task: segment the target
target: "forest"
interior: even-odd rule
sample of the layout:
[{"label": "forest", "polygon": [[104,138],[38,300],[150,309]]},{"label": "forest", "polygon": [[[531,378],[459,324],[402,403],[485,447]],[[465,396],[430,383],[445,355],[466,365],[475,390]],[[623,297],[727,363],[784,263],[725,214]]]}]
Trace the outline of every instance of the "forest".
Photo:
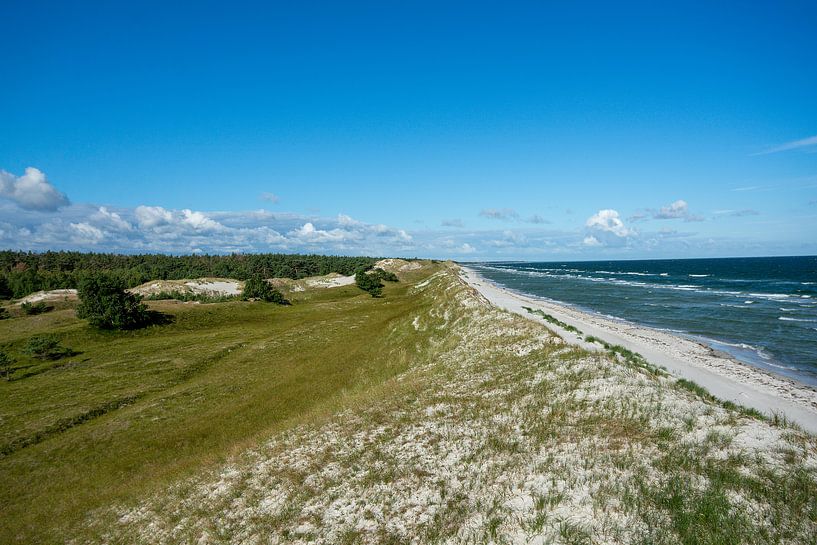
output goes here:
[{"label": "forest", "polygon": [[190,255],[177,256],[158,254],[141,254],[131,255],[61,251],[40,253],[13,251],[0,251],[0,298],[20,298],[36,291],[78,287],[80,280],[91,272],[103,272],[122,281],[129,287],[137,286],[145,282],[158,279],[169,280],[206,277],[223,277],[244,280],[257,275],[266,278],[280,277],[296,279],[335,272],[345,275],[353,275],[358,270],[370,268],[378,259],[370,257],[361,257],[291,254],[272,254]]}]

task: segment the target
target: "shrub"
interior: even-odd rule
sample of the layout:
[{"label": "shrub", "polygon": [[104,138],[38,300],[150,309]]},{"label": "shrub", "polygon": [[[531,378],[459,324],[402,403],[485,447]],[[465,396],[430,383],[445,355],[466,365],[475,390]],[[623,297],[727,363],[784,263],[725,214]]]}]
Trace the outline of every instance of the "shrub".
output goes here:
[{"label": "shrub", "polygon": [[8,311],[5,307],[0,307],[0,320],[2,320],[10,318],[10,315]]},{"label": "shrub", "polygon": [[52,335],[43,335],[31,337],[24,349],[24,353],[41,360],[54,360],[73,354],[71,350],[61,346],[59,340]]},{"label": "shrub", "polygon": [[6,378],[6,380],[10,380],[11,368],[13,361],[6,353],[0,351],[0,377]]},{"label": "shrub", "polygon": [[52,307],[50,307],[43,302],[38,302],[34,304],[29,302],[21,303],[21,308],[26,315],[36,315],[44,313],[52,309]]},{"label": "shrub", "polygon": [[284,305],[289,303],[284,297],[281,292],[276,289],[268,282],[259,275],[254,275],[246,280],[242,295],[244,299],[255,299]]},{"label": "shrub", "polygon": [[131,329],[141,327],[150,323],[150,314],[139,296],[125,291],[123,281],[102,274],[85,277],[79,284],[78,293],[80,300],[76,313],[79,318],[87,319],[92,326],[102,329]]},{"label": "shrub", "polygon": [[365,271],[358,271],[355,276],[355,284],[361,289],[369,293],[374,297],[381,297],[383,285],[380,281],[379,275],[376,273],[370,274]]},{"label": "shrub", "polygon": [[392,282],[399,282],[399,279],[395,273],[393,272],[386,271],[380,268],[375,268],[373,270],[380,280]]}]

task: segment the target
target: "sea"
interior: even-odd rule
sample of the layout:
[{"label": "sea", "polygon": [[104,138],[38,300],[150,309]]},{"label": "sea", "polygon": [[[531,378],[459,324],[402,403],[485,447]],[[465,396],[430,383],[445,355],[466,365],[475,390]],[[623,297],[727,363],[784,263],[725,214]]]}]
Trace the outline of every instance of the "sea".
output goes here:
[{"label": "sea", "polygon": [[514,291],[557,302],[611,318],[664,330],[702,342],[749,364],[817,388],[817,256],[570,262],[492,262],[467,264],[490,281]]}]

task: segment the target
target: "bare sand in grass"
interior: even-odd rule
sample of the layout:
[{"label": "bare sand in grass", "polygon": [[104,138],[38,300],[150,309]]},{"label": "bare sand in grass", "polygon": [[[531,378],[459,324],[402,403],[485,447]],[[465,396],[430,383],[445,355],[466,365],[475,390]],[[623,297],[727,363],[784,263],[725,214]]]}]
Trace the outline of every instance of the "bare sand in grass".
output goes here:
[{"label": "bare sand in grass", "polygon": [[601,349],[600,345],[586,342],[582,336],[547,322],[543,318],[530,313],[524,307],[540,310],[569,325],[578,329],[586,336],[594,336],[614,345],[620,345],[643,356],[654,365],[664,367],[674,375],[697,383],[719,398],[756,409],[768,415],[782,414],[812,433],[817,433],[817,390],[784,377],[775,375],[743,363],[693,340],[683,338],[666,332],[621,321],[609,319],[535,297],[522,295],[500,287],[466,267],[462,267],[462,278],[491,303],[499,307],[540,322],[557,331],[567,341],[592,350]]}]

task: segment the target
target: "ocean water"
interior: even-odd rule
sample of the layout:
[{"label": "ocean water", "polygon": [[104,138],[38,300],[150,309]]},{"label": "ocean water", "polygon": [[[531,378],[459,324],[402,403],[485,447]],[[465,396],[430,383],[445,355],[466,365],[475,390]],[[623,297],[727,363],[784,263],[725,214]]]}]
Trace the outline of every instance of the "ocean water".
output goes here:
[{"label": "ocean water", "polygon": [[666,330],[704,342],[745,362],[817,387],[817,256],[793,257],[701,259],[535,263],[523,262],[494,262],[468,265],[491,281],[516,291],[568,304],[577,308],[636,323]]}]

